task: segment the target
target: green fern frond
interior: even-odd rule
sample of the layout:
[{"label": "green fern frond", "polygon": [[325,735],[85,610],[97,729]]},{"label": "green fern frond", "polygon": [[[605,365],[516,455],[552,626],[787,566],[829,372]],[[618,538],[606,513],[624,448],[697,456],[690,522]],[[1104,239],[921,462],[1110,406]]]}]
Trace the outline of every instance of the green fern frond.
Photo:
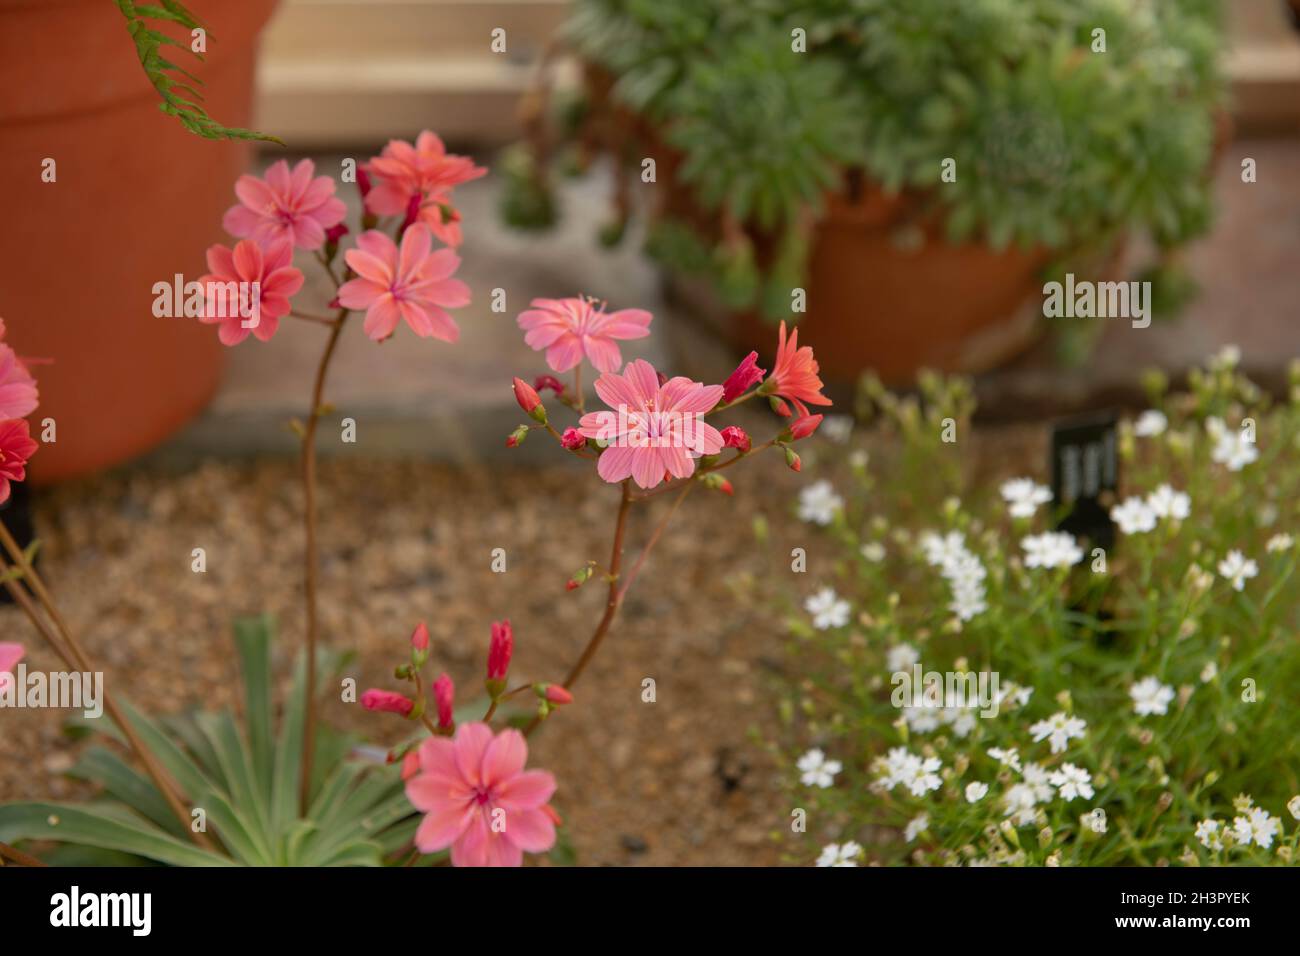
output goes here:
[{"label": "green fern frond", "polygon": [[[115,0],[127,22],[127,29],[133,40],[141,67],[161,98],[159,106],[161,111],[178,119],[187,130],[206,139],[258,140],[285,145],[278,137],[248,129],[227,127],[211,117],[199,104],[204,99],[197,89],[203,81],[163,56],[162,49],[169,46],[187,49],[186,44],[150,26],[149,21],[175,23],[190,31],[201,27],[198,19],[177,0],[160,0],[160,4],[138,4],[130,0]],[[203,55],[192,51],[194,58],[203,61]]]}]

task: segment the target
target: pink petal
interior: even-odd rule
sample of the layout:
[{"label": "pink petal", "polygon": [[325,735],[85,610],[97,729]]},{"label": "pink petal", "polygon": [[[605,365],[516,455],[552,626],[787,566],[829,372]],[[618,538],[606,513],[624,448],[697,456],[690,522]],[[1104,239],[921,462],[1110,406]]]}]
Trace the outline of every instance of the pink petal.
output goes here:
[{"label": "pink petal", "polygon": [[553,370],[560,373],[568,371],[576,366],[581,362],[583,355],[581,343],[577,336],[570,334],[565,334],[548,348],[546,356],[548,363]]},{"label": "pink petal", "polygon": [[486,725],[480,722],[459,725],[454,738],[456,746],[456,761],[462,775],[469,784],[476,787],[481,784],[481,770],[484,752],[493,738],[492,730]]},{"label": "pink petal", "polygon": [[348,266],[361,277],[387,288],[392,287],[394,276],[391,267],[387,261],[363,249],[352,249],[345,252],[345,260]]},{"label": "pink petal", "polygon": [[546,804],[554,795],[557,785],[554,777],[550,772],[539,770],[531,770],[516,773],[498,783],[493,790],[493,802],[512,812],[523,810],[534,810]]},{"label": "pink petal", "polygon": [[551,818],[544,812],[539,809],[507,811],[505,836],[507,840],[523,851],[534,853],[546,852],[554,846],[556,837],[555,827]]},{"label": "pink petal", "polygon": [[432,246],[432,236],[427,228],[418,223],[408,227],[402,239],[399,262],[397,272],[400,276],[410,278],[417,276],[425,261],[429,257]]},{"label": "pink petal", "polygon": [[[432,853],[445,849],[461,838],[477,813],[475,804],[469,801],[459,804],[449,801],[434,804],[421,823],[416,833],[415,844],[422,853]],[[408,782],[407,789],[408,796],[412,795],[412,785],[417,783],[419,777]]]},{"label": "pink petal", "polygon": [[365,279],[353,279],[345,283],[339,288],[338,297],[340,305],[349,309],[358,309],[367,308],[380,296],[388,294],[388,286]]},{"label": "pink petal", "polygon": [[384,292],[372,302],[368,308],[363,328],[367,336],[373,340],[378,341],[388,338],[395,331],[401,316],[396,300],[391,293]]},{"label": "pink petal", "polygon": [[519,774],[526,764],[528,751],[526,742],[522,734],[516,729],[509,728],[500,732],[487,747],[484,753],[481,774],[484,787],[491,788]]},{"label": "pink petal", "polygon": [[606,315],[599,326],[599,334],[620,339],[639,339],[649,335],[649,326],[652,320],[652,313],[641,309],[624,309]]},{"label": "pink petal", "polygon": [[277,206],[276,195],[265,182],[251,175],[242,175],[236,180],[235,189],[236,195],[242,204],[247,207],[250,212],[257,214],[259,218],[274,210]]},{"label": "pink petal", "polygon": [[241,238],[249,236],[265,222],[262,217],[244,205],[231,206],[223,216],[222,227],[230,235]]},{"label": "pink petal", "polygon": [[635,464],[634,450],[625,446],[612,446],[603,451],[598,460],[597,470],[600,477],[607,482],[616,483],[623,481],[632,475]]},{"label": "pink petal", "polygon": [[587,335],[584,341],[586,355],[596,369],[602,372],[617,372],[622,365],[622,361],[620,349],[612,339],[601,336],[595,336]]}]

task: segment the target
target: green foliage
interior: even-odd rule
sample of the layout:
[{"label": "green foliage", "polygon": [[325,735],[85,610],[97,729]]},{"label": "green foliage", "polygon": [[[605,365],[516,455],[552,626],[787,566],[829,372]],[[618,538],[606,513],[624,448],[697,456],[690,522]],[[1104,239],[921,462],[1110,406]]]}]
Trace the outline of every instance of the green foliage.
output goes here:
[{"label": "green foliage", "polygon": [[[198,19],[177,0],[159,0],[159,5],[135,3],[130,0],[115,0],[127,22],[127,29],[133,40],[140,63],[146,75],[161,97],[160,111],[177,118],[186,129],[202,138],[270,141],[284,146],[280,139],[271,135],[247,129],[227,127],[211,117],[200,104],[204,98],[196,88],[202,81],[163,55],[166,47],[189,50],[186,44],[149,25],[150,20],[179,25],[191,31],[202,27]],[[191,51],[199,61],[205,59],[200,52]]]},{"label": "green foliage", "polygon": [[[273,720],[270,652],[274,627],[266,617],[236,621],[235,634],[244,682],[243,721],[230,712],[189,714],[158,721],[125,704],[129,721],[193,804],[205,812],[207,832],[225,851],[213,853],[194,844],[150,778],[133,769],[113,748],[90,746],[70,775],[100,785],[101,795],[90,804],[22,803],[0,806],[0,842],[52,841],[62,845],[49,859],[61,863],[128,865],[293,866],[377,865],[409,845],[419,821],[404,792],[397,767],[351,760],[352,741],[323,727],[318,730],[309,813],[303,818],[298,809],[298,786],[306,709],[305,668],[299,659],[288,703],[276,731]],[[94,730],[122,744],[121,732],[106,719],[93,721]]]},{"label": "green foliage", "polygon": [[[1294,689],[1300,682],[1300,589],[1294,583],[1300,552],[1300,362],[1291,371],[1291,401],[1276,406],[1239,372],[1227,351],[1190,376],[1188,392],[1168,394],[1162,375],[1149,375],[1146,389],[1168,426],[1137,433],[1128,421],[1120,427],[1121,497],[1147,495],[1166,482],[1191,498],[1187,517],[1165,516],[1148,533],[1119,533],[1100,569],[1090,542],[1074,567],[1029,567],[1023,540],[1048,529],[1059,510],[1043,504],[1032,517],[1013,517],[999,494],[1001,482],[1026,473],[1006,463],[1007,439],[982,455],[967,426],[974,404],[965,382],[927,376],[921,398],[899,398],[868,381],[860,410],[877,416],[889,440],[873,443],[870,462],[849,451],[849,467],[828,461],[843,505],[809,552],[819,554],[815,578],[796,595],[770,596],[772,613],[787,612],[794,671],[782,676],[783,749],[794,805],[807,810],[808,831],[790,835],[791,858],[812,863],[826,844],[865,846],[857,861],[938,865],[1293,864],[1300,842],[1300,740],[1295,733]],[[910,672],[915,660],[925,672],[997,672],[1002,686],[1033,690],[1006,698],[996,715],[980,717],[958,706],[900,709],[892,699],[897,668]],[[927,533],[958,535],[980,568],[985,608],[962,620],[949,577],[927,552]],[[1221,833],[1251,813],[1241,794],[1280,824],[1270,845],[1228,838],[1223,848],[1208,848],[1196,832],[1202,820],[1218,820]],[[880,760],[897,747],[933,762],[933,788],[884,787]],[[850,603],[847,623],[818,629],[793,602],[826,585]],[[1087,729],[1057,751],[1029,728],[1059,713],[1082,719]],[[1072,794],[1055,784],[1024,804],[1030,779],[1060,772],[1069,763],[1083,771],[1090,792]],[[795,761],[813,746],[843,766],[828,786],[804,782]],[[1253,419],[1257,458],[1233,471],[1220,445]],[[1130,689],[1146,677],[1168,687],[1165,712],[1140,713]],[[1219,564],[1234,549],[1258,566],[1237,590]],[[944,418],[957,421],[956,444],[939,439]],[[1015,769],[990,752],[1017,750]],[[966,787],[987,785],[987,794],[969,800]],[[1104,833],[1087,824],[1100,811]]]},{"label": "green foliage", "polygon": [[[1213,116],[1222,99],[1218,0],[1135,3],[1122,0],[725,0],[577,0],[566,35],[582,56],[612,74],[616,104],[655,123],[666,142],[685,153],[680,179],[704,207],[759,234],[793,230],[850,168],[889,190],[923,194],[943,215],[949,238],[1057,250],[1095,249],[1127,229],[1146,229],[1165,248],[1205,231],[1211,210],[1208,169],[1214,138]],[[715,258],[718,277],[724,280],[735,254]],[[956,161],[956,181],[940,180],[943,161]],[[1105,30],[1105,52],[1093,50],[1095,29]],[[760,297],[761,283],[753,283],[750,299]]]}]

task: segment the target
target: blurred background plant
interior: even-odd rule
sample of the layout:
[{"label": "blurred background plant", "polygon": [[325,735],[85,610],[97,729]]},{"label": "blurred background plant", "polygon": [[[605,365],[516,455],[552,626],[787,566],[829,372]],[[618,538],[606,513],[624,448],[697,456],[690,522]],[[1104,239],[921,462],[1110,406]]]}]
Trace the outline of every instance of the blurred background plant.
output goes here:
[{"label": "blurred background plant", "polygon": [[[1146,277],[1183,290],[1155,296],[1170,308],[1187,298],[1171,253],[1210,224],[1210,163],[1223,131],[1219,6],[1215,0],[1177,0],[1167,3],[1055,0],[891,3],[887,0],[769,0],[764,3],[614,0],[579,0],[562,36],[584,62],[584,84],[577,98],[537,96],[530,106],[530,140],[517,148],[503,207],[509,222],[528,229],[549,226],[559,211],[550,194],[551,166],[578,172],[600,154],[611,157],[621,178],[643,177],[643,158],[654,158],[659,189],[650,207],[646,250],[672,269],[705,274],[731,310],[757,310],[769,320],[791,316],[791,290],[810,287],[818,323],[827,309],[852,309],[852,298],[828,289],[812,261],[830,235],[818,223],[855,208],[868,214],[857,230],[885,227],[893,247],[914,252],[935,239],[1020,251],[1032,265],[1026,289],[1069,270],[1109,276],[1127,234],[1138,230],[1153,237],[1160,254]],[[621,240],[634,207],[625,184],[615,188],[613,219],[599,229],[604,243]],[[856,310],[840,323],[869,321]],[[1075,335],[1098,327],[1072,325]],[[923,285],[913,295],[930,300]]]},{"label": "blurred background plant", "polygon": [[[810,588],[830,587],[845,605],[841,627],[794,607],[802,595],[787,593],[769,606],[788,617],[790,671],[783,682],[781,755],[788,772],[791,806],[807,809],[807,833],[788,835],[788,855],[801,862],[844,855],[858,862],[1063,865],[1268,864],[1292,862],[1300,832],[1300,785],[1291,701],[1300,673],[1300,592],[1294,584],[1300,467],[1300,365],[1292,367],[1290,401],[1275,405],[1239,371],[1230,351],[1193,375],[1188,391],[1171,393],[1158,372],[1146,378],[1153,411],[1120,426],[1119,456],[1126,474],[1121,497],[1187,493],[1187,517],[1169,509],[1147,532],[1123,534],[1099,565],[1094,543],[1080,541],[1081,554],[1035,567],[1026,542],[1050,527],[1063,510],[1046,503],[1035,516],[1012,517],[998,482],[1019,477],[998,460],[977,482],[963,425],[954,444],[936,441],[939,420],[964,420],[971,410],[967,383],[927,376],[921,399],[898,399],[868,381],[862,398],[899,442],[888,459],[866,463],[860,450],[844,449],[834,486],[842,504],[826,521],[827,546],[809,545]],[[896,707],[893,673],[998,672],[1004,700],[997,715],[985,718],[950,697],[931,707]],[[970,566],[980,601],[962,609],[947,560]],[[1226,453],[1239,448],[1237,424],[1255,429],[1255,444],[1239,457]],[[1054,742],[1050,727],[1081,720]]]}]

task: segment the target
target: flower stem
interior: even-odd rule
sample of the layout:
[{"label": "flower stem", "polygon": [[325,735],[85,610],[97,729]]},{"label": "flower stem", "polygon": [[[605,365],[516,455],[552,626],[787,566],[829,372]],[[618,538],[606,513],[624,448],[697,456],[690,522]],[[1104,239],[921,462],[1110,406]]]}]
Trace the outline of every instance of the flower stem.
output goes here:
[{"label": "flower stem", "polygon": [[0,867],[7,860],[18,865],[28,867],[47,867],[45,863],[6,844],[0,842]]},{"label": "flower stem", "polygon": [[299,792],[301,812],[305,816],[309,808],[316,730],[316,654],[318,638],[318,620],[317,597],[319,570],[319,557],[317,549],[316,469],[315,440],[328,367],[336,349],[348,310],[342,309],[332,327],[316,373],[310,410],[302,437],[302,477],[304,494],[305,534],[306,668],[306,707]]},{"label": "flower stem", "polygon": [[[5,525],[0,520],[0,543],[54,625],[54,629],[41,617],[26,590],[8,572],[11,566],[0,556],[0,575],[8,592],[33,625],[69,669],[90,673],[97,672],[71,631],[40,576],[32,566]],[[104,707],[120,729],[170,808],[195,843],[205,849],[216,852],[217,848],[206,835],[192,830],[190,817],[178,796],[179,790],[151,751],[145,745],[118,706],[115,698],[105,691]]]}]

